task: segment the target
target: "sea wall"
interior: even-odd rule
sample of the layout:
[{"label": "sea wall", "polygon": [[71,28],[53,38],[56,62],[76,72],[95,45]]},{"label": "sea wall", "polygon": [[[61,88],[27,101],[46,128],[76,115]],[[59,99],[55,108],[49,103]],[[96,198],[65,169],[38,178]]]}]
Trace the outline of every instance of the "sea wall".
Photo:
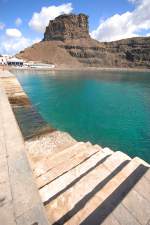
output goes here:
[{"label": "sea wall", "polygon": [[27,156],[25,149],[24,141],[14,115],[3,86],[4,83],[3,78],[13,77],[10,73],[6,71],[0,71],[0,80],[3,80],[0,84],[0,191],[0,225],[29,225],[36,224],[43,225],[48,225],[48,223],[44,210],[33,176],[31,168],[28,161]]},{"label": "sea wall", "polygon": [[24,137],[24,139],[28,139],[35,136],[54,131],[55,129],[45,122],[34,106],[31,103],[28,97],[25,93],[17,79],[13,74],[7,71],[7,72],[2,73],[5,74],[0,77],[0,83],[4,88],[7,95],[12,108],[15,114],[18,123]]},{"label": "sea wall", "polygon": [[77,142],[70,135],[64,132],[58,131],[45,121],[35,107],[33,106],[28,97],[22,88],[18,80],[14,74],[9,72],[10,71],[5,71],[0,77],[0,85],[2,85],[5,90],[19,126],[21,130],[26,145],[27,151],[29,155],[31,166],[35,160],[40,159],[52,153],[57,152],[72,145],[72,144]]}]

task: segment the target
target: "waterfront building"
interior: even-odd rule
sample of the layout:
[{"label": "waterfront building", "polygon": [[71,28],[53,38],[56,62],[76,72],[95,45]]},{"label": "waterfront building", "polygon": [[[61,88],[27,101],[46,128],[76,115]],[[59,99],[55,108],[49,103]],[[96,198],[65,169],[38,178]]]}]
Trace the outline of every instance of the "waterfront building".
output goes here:
[{"label": "waterfront building", "polygon": [[0,56],[0,65],[7,65],[7,58],[4,56]]},{"label": "waterfront building", "polygon": [[7,64],[11,66],[23,66],[24,61],[21,59],[19,59],[15,57],[11,58],[7,60]]}]

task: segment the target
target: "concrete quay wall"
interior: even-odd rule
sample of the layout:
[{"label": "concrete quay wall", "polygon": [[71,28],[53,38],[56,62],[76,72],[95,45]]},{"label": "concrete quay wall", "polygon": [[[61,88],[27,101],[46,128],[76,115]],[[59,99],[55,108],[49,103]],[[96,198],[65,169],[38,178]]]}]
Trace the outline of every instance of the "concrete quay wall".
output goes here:
[{"label": "concrete quay wall", "polygon": [[[29,163],[26,153],[25,148],[24,141],[16,120],[9,102],[3,86],[0,83],[0,191],[1,189],[0,198],[0,225],[47,225],[49,224],[45,215],[44,208],[39,195]],[[13,76],[12,74],[7,71],[0,71],[0,79]]]}]

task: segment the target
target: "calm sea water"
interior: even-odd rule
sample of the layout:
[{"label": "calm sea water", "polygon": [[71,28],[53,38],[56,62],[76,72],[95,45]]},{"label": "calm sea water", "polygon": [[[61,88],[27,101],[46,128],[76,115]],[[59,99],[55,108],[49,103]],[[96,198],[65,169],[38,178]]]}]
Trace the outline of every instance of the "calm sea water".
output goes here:
[{"label": "calm sea water", "polygon": [[150,162],[150,73],[124,72],[53,72],[49,75],[31,73],[33,74],[18,72],[20,73],[16,73],[25,91],[28,95],[33,104],[41,114],[45,120],[58,129],[69,132],[72,136],[81,141],[87,141],[109,147],[114,150],[121,150],[131,156],[138,156]]}]

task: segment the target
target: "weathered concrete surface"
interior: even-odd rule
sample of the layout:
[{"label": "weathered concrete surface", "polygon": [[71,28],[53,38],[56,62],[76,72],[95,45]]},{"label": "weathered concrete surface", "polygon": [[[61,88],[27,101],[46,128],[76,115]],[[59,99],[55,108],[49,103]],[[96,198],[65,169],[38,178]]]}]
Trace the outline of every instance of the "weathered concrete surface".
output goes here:
[{"label": "weathered concrete surface", "polygon": [[3,78],[14,77],[14,75],[8,71],[6,70],[1,70],[0,68],[0,78]]},{"label": "weathered concrete surface", "polygon": [[43,206],[39,196],[29,164],[26,156],[24,142],[18,126],[9,103],[6,95],[1,85],[0,88],[0,191],[0,225],[31,225],[35,223],[39,225],[47,225],[48,223],[46,217],[44,213]]},{"label": "weathered concrete surface", "polygon": [[[45,121],[43,119],[36,109],[31,103],[28,97],[24,91],[16,77],[11,73],[8,71],[0,71],[0,85],[2,85],[7,95],[18,123],[22,133],[24,139],[29,139],[29,138],[43,134],[50,133],[56,130]],[[26,124],[26,126],[23,125]]]},{"label": "weathered concrete surface", "polygon": [[23,106],[28,106],[30,105],[30,101],[29,101],[28,97],[23,90],[20,84],[14,75],[8,71],[0,71],[0,83],[4,88],[7,95],[9,99],[9,101],[12,105]]},{"label": "weathered concrete surface", "polygon": [[[108,148],[102,148],[96,145],[92,145],[91,143],[78,142],[72,144],[72,147],[61,149],[60,153],[54,150],[48,155],[31,162],[40,194],[46,210],[48,218],[51,224],[86,225],[97,225],[101,224],[110,225],[147,225],[150,218],[149,212],[150,210],[150,191],[149,171],[148,169],[150,165],[136,157],[133,159],[121,152],[114,152]],[[32,157],[30,146],[28,144],[29,152],[29,157]],[[59,147],[59,140],[56,144],[55,148]],[[141,201],[142,207],[139,207],[139,205]],[[35,142],[32,139],[32,144]]]}]

